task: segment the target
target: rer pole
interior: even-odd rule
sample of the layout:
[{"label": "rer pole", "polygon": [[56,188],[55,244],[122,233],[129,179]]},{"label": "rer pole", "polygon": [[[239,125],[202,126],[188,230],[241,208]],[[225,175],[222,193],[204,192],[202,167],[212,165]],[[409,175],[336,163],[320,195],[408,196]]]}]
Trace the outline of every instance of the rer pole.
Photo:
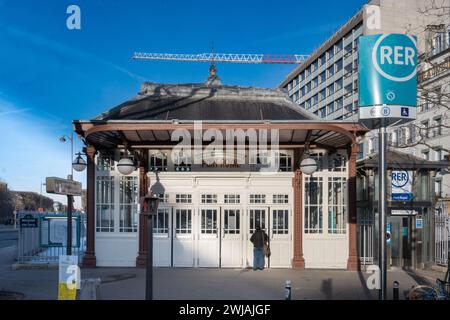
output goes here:
[{"label": "rer pole", "polygon": [[387,296],[386,290],[387,278],[386,248],[386,223],[387,207],[386,194],[387,190],[386,185],[386,177],[387,171],[386,164],[387,142],[386,120],[381,118],[381,125],[379,131],[379,181],[379,201],[378,205],[379,221],[379,265],[381,281],[380,282],[381,286],[379,292],[379,300],[386,300]]}]

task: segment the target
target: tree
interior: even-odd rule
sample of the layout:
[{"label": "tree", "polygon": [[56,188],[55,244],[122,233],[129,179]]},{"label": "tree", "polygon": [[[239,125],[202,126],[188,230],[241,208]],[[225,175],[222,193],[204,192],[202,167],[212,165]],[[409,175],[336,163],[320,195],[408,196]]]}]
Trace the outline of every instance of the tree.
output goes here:
[{"label": "tree", "polygon": [[[402,149],[424,146],[435,151],[443,151],[450,155],[450,144],[446,146],[437,146],[430,141],[430,139],[450,132],[450,76],[442,77],[450,68],[450,0],[427,0],[419,10],[420,15],[427,21],[426,25],[420,24],[414,29],[407,30],[408,33],[413,33],[418,35],[425,40],[425,52],[419,57],[418,78],[418,99],[419,111],[429,112],[431,120],[418,123],[411,123],[406,126],[398,127],[396,131],[403,130],[409,130],[409,139],[406,138],[406,132],[400,135],[403,141],[397,141],[396,145],[390,144],[394,147]],[[437,81],[429,81],[434,79]]]}]

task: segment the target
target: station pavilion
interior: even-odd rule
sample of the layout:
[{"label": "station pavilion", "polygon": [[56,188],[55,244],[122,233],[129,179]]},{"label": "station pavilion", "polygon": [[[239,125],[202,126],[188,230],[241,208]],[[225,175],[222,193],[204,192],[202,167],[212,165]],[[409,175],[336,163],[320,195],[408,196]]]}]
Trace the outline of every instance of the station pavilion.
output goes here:
[{"label": "station pavilion", "polygon": [[[272,268],[328,268],[357,270],[359,266],[357,247],[356,194],[356,160],[360,138],[368,130],[360,124],[348,121],[325,121],[302,110],[281,90],[223,85],[214,73],[205,84],[175,84],[144,83],[136,97],[113,108],[90,120],[77,120],[73,122],[75,131],[86,144],[87,167],[87,248],[83,261],[84,266],[145,266],[146,248],[145,218],[140,215],[139,198],[147,194],[151,186],[158,180],[164,187],[158,211],[154,218],[154,265],[170,267],[199,267],[244,268],[251,266],[253,251],[249,239],[258,223],[269,234],[272,254],[266,264]],[[278,164],[276,172],[265,173],[263,159],[268,154],[259,150],[253,163],[249,136],[245,141],[245,163],[238,163],[235,158],[230,166],[227,162],[212,164],[204,162],[194,163],[180,159],[190,152],[172,152],[179,144],[179,131],[187,132],[194,146],[195,128],[201,122],[201,148],[207,148],[212,139],[205,139],[209,132],[221,132],[225,138],[228,130],[267,132],[277,132],[278,147],[274,153]],[[316,160],[317,171],[310,175],[301,171],[300,162],[306,158]],[[123,159],[131,159],[135,168],[128,174],[122,174],[120,168]],[[276,138],[268,134],[268,145],[273,147]],[[230,156],[215,149],[215,157]],[[263,142],[258,135],[258,145]]]}]

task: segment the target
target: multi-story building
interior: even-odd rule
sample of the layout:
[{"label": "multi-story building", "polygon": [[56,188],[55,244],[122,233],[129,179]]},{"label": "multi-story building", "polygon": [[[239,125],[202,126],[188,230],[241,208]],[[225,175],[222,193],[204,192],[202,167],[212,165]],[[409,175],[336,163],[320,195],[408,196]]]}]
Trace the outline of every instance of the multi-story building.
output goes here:
[{"label": "multi-story building", "polygon": [[[438,197],[448,197],[450,192],[450,176],[436,161],[443,160],[450,148],[450,131],[448,131],[449,99],[450,88],[449,71],[450,58],[449,47],[450,1],[412,0],[372,0],[343,25],[327,40],[315,50],[305,62],[292,71],[280,85],[301,109],[308,111],[325,120],[334,120],[353,121],[358,120],[358,78],[359,74],[358,57],[358,38],[363,35],[391,33],[411,34],[417,36],[417,43],[419,54],[419,102],[418,119],[408,124],[389,128],[391,146],[412,156],[411,161],[417,164],[418,158],[431,161],[426,166],[436,166],[429,172],[435,183],[430,183],[431,193],[435,192]],[[378,152],[377,130],[366,134],[361,146],[360,154],[365,161]],[[370,228],[377,228],[373,223],[376,212],[376,205],[370,213]],[[359,244],[364,246],[368,243],[373,243],[370,235],[366,240],[362,239]],[[436,203],[435,199],[429,199],[431,208]],[[430,224],[427,228],[433,233],[434,226]],[[427,259],[431,259],[434,254],[431,250]],[[421,209],[417,215],[421,218]],[[408,223],[414,220],[407,218]]]},{"label": "multi-story building", "polygon": [[[368,35],[384,33],[414,33],[419,27],[428,25],[429,16],[422,13],[426,1],[420,0],[372,0],[359,11],[347,22],[342,26],[327,40],[314,51],[306,61],[291,72],[281,84],[280,87],[287,90],[290,97],[302,108],[322,118],[330,120],[350,119],[354,120],[358,118],[358,38],[363,35]],[[419,51],[424,52],[425,46],[424,33],[417,33]]]}]

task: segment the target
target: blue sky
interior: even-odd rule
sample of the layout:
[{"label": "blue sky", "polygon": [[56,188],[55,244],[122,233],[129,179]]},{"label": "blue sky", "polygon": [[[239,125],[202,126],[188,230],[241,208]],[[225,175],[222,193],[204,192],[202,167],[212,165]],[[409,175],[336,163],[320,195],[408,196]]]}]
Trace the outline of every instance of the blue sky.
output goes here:
[{"label": "blue sky", "polygon": [[[134,51],[181,53],[210,52],[213,43],[215,52],[290,54],[308,54],[360,8],[366,0],[326,1],[289,1],[277,2],[255,1],[177,1],[136,0],[120,1],[94,0],[43,0],[39,1],[0,0],[0,125],[2,129],[0,159],[0,179],[7,182],[13,190],[39,191],[41,182],[48,176],[66,176],[70,169],[70,145],[59,143],[58,136],[71,133],[71,121],[75,119],[89,119],[135,95],[143,81],[175,83],[202,82],[207,78],[208,64],[202,63],[133,61],[129,59]],[[218,64],[218,72],[224,84],[264,87],[276,87],[293,66],[272,65]],[[75,4],[81,8],[81,30],[68,30],[66,26],[67,6]],[[75,179],[85,182],[84,174],[76,174]],[[81,141],[76,141],[75,151],[81,149]]]}]

